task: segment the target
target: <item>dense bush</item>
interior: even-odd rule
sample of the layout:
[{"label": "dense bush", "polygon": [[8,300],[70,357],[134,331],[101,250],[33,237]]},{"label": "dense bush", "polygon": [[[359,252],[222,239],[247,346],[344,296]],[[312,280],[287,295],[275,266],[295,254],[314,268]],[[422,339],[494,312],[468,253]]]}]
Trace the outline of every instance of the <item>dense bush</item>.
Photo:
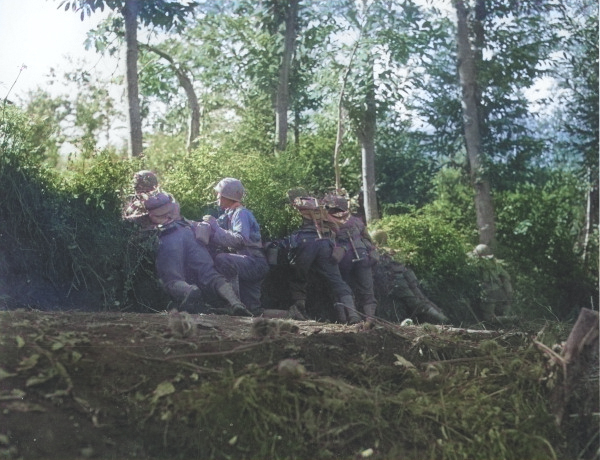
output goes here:
[{"label": "dense bush", "polygon": [[[134,171],[148,168],[157,170],[164,188],[175,195],[186,218],[199,219],[206,213],[216,213],[214,186],[223,177],[236,177],[242,180],[247,190],[246,204],[255,214],[262,227],[265,239],[283,237],[299,224],[299,215],[289,206],[286,191],[299,186],[321,194],[331,186],[329,144],[321,142],[318,134],[308,138],[302,147],[278,154],[261,150],[238,151],[205,143],[188,153],[180,141],[157,137],[145,158],[126,161],[110,150],[100,151],[91,157],[72,162],[62,173],[44,166],[44,156],[35,145],[35,126],[19,109],[6,106],[0,120],[0,174],[4,195],[0,203],[0,253],[5,267],[16,267],[15,272],[34,271],[67,297],[89,292],[106,309],[164,309],[165,299],[154,276],[152,240],[138,238],[133,228],[121,221],[121,207],[126,195],[132,191],[130,181]],[[590,306],[597,297],[597,230],[585,265],[576,249],[581,232],[585,191],[573,176],[555,173],[552,180],[540,186],[525,184],[495,196],[498,234],[497,256],[503,259],[512,278],[516,294],[515,309],[521,316],[572,318],[582,306]],[[373,226],[387,230],[390,246],[398,250],[399,257],[416,272],[426,293],[456,322],[473,321],[469,306],[480,294],[475,268],[466,254],[477,243],[472,192],[461,170],[447,168],[440,171],[433,182],[434,200],[421,208],[396,202],[393,213],[403,208],[404,214],[386,216]],[[343,179],[354,193],[352,178],[357,165],[348,161],[343,170]],[[10,256],[15,250],[27,255],[28,260]]]},{"label": "dense bush", "polygon": [[[502,243],[502,257],[510,261],[515,277],[515,285],[522,314],[541,316],[551,315],[564,319],[575,317],[581,307],[591,307],[598,296],[597,285],[597,267],[591,271],[586,269],[576,248],[583,226],[585,187],[572,175],[556,173],[552,179],[542,185],[526,184],[520,185],[515,192],[505,192],[498,197],[496,206],[498,238]],[[592,253],[597,253],[597,239],[592,245]]]}]

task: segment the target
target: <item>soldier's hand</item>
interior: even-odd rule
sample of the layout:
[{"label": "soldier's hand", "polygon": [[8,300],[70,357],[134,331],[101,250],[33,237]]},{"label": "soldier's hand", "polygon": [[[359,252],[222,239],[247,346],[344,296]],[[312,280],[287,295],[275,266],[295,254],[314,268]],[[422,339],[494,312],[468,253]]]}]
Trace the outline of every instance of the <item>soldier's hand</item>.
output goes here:
[{"label": "soldier's hand", "polygon": [[217,220],[214,216],[210,215],[207,215],[203,216],[203,221],[208,223],[213,228],[217,227],[218,225]]}]

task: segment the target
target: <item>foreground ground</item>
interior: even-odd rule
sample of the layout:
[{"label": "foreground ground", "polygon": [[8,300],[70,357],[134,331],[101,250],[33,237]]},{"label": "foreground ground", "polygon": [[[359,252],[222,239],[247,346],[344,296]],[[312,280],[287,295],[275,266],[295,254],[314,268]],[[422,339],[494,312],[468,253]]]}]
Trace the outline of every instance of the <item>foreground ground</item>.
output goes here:
[{"label": "foreground ground", "polygon": [[598,458],[597,378],[590,383],[589,406],[558,427],[548,398],[560,374],[532,343],[533,339],[551,345],[565,339],[569,329],[547,323],[534,330],[472,331],[430,326],[403,326],[382,322],[371,328],[304,321],[271,320],[208,315],[47,312],[20,310],[0,312],[0,459],[254,459],[344,459],[361,458],[384,459],[462,458],[474,459]]}]

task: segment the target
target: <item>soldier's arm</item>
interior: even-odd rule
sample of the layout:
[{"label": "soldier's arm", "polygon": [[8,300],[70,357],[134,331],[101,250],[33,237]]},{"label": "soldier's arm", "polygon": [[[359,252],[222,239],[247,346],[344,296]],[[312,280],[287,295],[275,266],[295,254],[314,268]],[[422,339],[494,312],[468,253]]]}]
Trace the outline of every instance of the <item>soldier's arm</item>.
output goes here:
[{"label": "soldier's arm", "polygon": [[220,246],[236,249],[242,249],[250,239],[249,237],[250,227],[247,214],[242,212],[237,212],[232,216],[231,223],[231,230],[226,230],[218,226],[213,226],[214,232],[212,242]]}]

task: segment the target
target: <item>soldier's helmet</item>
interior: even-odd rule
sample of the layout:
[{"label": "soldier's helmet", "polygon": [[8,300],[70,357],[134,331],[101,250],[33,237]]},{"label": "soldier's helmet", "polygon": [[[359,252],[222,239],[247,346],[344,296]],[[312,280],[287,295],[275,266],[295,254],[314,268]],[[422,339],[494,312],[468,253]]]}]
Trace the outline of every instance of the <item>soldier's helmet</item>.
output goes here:
[{"label": "soldier's helmet", "polygon": [[474,252],[473,250],[474,255],[481,257],[487,257],[492,255],[491,249],[486,245],[484,244],[480,244],[475,247]]},{"label": "soldier's helmet", "polygon": [[221,196],[229,199],[235,201],[241,202],[245,193],[245,190],[240,180],[233,178],[223,178],[213,189]]},{"label": "soldier's helmet", "polygon": [[140,193],[145,193],[150,192],[154,190],[158,187],[158,179],[155,173],[151,171],[147,170],[137,171],[134,175],[132,183],[135,190]]},{"label": "soldier's helmet", "polygon": [[161,192],[147,198],[144,203],[145,207],[152,222],[163,225],[170,222],[181,219],[180,208],[178,204],[171,195]]},{"label": "soldier's helmet", "polygon": [[349,208],[348,202],[347,198],[341,195],[335,194],[326,194],[322,201],[325,208],[331,211],[340,211],[347,212]]},{"label": "soldier's helmet", "polygon": [[161,192],[148,198],[144,203],[145,206],[148,211],[154,210],[172,202],[173,200],[169,194]]},{"label": "soldier's helmet", "polygon": [[388,236],[386,231],[381,229],[377,229],[371,232],[371,237],[375,243],[379,246],[384,246],[387,244],[388,240]]}]

